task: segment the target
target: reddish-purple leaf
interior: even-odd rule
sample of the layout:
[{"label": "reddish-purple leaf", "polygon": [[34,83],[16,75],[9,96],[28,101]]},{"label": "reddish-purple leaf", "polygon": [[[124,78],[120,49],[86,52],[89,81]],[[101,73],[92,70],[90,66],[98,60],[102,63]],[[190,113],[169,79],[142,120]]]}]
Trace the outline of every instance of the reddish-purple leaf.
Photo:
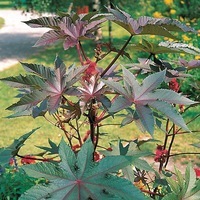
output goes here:
[{"label": "reddish-purple leaf", "polygon": [[57,31],[51,30],[43,34],[41,38],[35,43],[34,47],[36,47],[48,45],[54,43],[58,40],[62,38],[63,36],[63,34]]}]

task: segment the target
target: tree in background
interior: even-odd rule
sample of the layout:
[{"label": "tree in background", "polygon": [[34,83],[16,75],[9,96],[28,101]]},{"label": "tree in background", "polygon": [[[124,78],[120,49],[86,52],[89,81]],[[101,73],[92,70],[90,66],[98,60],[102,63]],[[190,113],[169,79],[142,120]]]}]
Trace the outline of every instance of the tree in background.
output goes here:
[{"label": "tree in background", "polygon": [[79,0],[58,0],[60,1],[54,0],[11,0],[16,8],[23,8],[27,11],[36,11],[41,13],[44,12],[53,12],[62,11],[67,12],[72,2],[74,11],[76,11],[77,7],[89,6],[91,12],[94,10],[94,5],[96,6],[95,10],[100,10],[104,11],[106,5],[107,7],[110,3],[116,5],[120,8],[128,12],[134,13],[134,16],[137,17],[143,15],[148,15],[148,16],[153,14],[158,17],[163,16],[171,17],[181,19],[187,19],[195,21],[200,17],[200,1],[192,0],[160,0],[156,1],[146,0],[131,0],[131,2],[128,0],[83,0],[85,1]]}]

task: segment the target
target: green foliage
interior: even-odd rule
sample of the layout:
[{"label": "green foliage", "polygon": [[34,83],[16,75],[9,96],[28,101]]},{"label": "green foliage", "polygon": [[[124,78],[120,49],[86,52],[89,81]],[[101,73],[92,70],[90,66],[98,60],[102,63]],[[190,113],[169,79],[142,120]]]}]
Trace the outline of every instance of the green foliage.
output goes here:
[{"label": "green foliage", "polygon": [[39,128],[35,129],[31,131],[30,132],[25,134],[19,138],[14,140],[14,142],[9,146],[5,148],[0,148],[0,166],[5,166],[9,164],[10,159],[16,156],[17,156],[18,153],[21,148],[24,144],[24,142]]},{"label": "green foliage", "polygon": [[68,8],[70,4],[63,0],[59,1],[53,0],[44,0],[40,1],[36,0],[25,0],[27,1],[21,0],[12,0],[14,7],[18,8],[22,8],[23,9],[27,12],[31,12],[35,11],[40,12],[57,12],[58,10],[67,11]]},{"label": "green foliage", "polygon": [[3,9],[9,9],[13,8],[12,2],[9,0],[1,0],[0,3],[0,7],[1,11]]},{"label": "green foliage", "polygon": [[123,72],[124,88],[119,83],[115,82],[108,81],[104,81],[107,85],[123,96],[119,96],[113,103],[111,107],[109,108],[109,112],[113,113],[117,112],[134,104],[135,106],[136,117],[140,117],[139,118],[144,128],[152,135],[154,131],[154,122],[153,113],[150,108],[150,106],[161,112],[165,114],[169,118],[176,124],[180,126],[184,129],[188,130],[188,129],[182,118],[171,105],[166,102],[172,103],[189,105],[194,103],[194,102],[182,96],[181,98],[177,93],[170,90],[154,90],[163,82],[165,75],[165,71],[155,73],[145,78],[141,86],[139,84],[136,80],[134,75],[129,71],[123,67]]},{"label": "green foliage", "polygon": [[147,52],[151,54],[171,53],[183,53],[197,55],[200,53],[200,49],[196,48],[192,46],[180,43],[174,42],[162,42],[158,44],[151,43],[143,39],[142,43],[134,44],[130,47],[129,48],[133,51],[140,51]]},{"label": "green foliage", "polygon": [[21,169],[17,170],[11,167],[10,168],[6,168],[0,175],[0,188],[1,200],[10,200],[8,199],[16,200],[26,191],[34,185],[38,183],[38,182],[42,182],[42,180],[40,181],[30,177]]},{"label": "green foliage", "polygon": [[169,185],[171,188],[172,192],[167,195],[163,198],[164,200],[183,199],[187,199],[187,200],[191,199],[194,200],[198,200],[200,195],[200,180],[196,180],[196,175],[194,170],[191,165],[192,164],[189,164],[186,169],[185,174],[185,178],[178,169],[175,169],[177,180],[172,179],[171,177],[166,179],[169,184]]},{"label": "green foliage", "polygon": [[0,17],[0,29],[4,26],[5,20],[4,19]]},{"label": "green foliage", "polygon": [[43,177],[49,180],[48,187],[39,185],[33,187],[20,197],[20,200],[31,199],[35,199],[35,200],[43,198],[45,199],[49,198],[54,199],[58,199],[62,200],[67,199],[71,200],[78,199],[82,200],[89,199],[94,199],[98,200],[105,199],[125,199],[127,200],[132,199],[141,200],[146,199],[144,195],[128,181],[125,179],[121,178],[111,175],[111,173],[115,172],[121,168],[125,167],[133,161],[138,158],[138,155],[130,156],[108,156],[103,159],[97,163],[92,161],[93,159],[93,143],[89,140],[83,145],[80,151],[76,156],[69,146],[62,140],[59,146],[59,154],[61,158],[61,162],[57,165],[50,163],[40,163],[33,165],[29,165],[22,167],[29,175],[38,178]]}]

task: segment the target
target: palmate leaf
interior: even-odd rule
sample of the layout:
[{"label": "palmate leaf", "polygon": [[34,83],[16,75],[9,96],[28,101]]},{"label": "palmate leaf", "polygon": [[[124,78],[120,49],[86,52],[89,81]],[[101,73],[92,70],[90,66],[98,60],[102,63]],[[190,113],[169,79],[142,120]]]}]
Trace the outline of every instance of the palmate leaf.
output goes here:
[{"label": "palmate leaf", "polygon": [[150,108],[151,107],[163,113],[171,120],[176,124],[187,131],[188,129],[182,117],[171,104],[175,104],[190,105],[195,103],[195,102],[170,90],[155,89],[164,81],[165,77],[166,71],[161,71],[148,76],[144,79],[142,84],[140,85],[137,81],[134,75],[127,69],[123,68],[123,73],[124,87],[119,83],[108,81],[104,81],[109,87],[113,89],[121,95],[113,102],[109,110],[111,114],[112,113],[117,112],[134,104],[136,109],[135,111],[143,127],[152,135],[154,131],[154,118],[153,113]]},{"label": "palmate leaf", "polygon": [[17,155],[17,154],[21,148],[24,144],[27,139],[39,128],[36,128],[20,137],[17,139],[15,139],[11,145],[5,148],[0,148],[0,165],[3,166],[8,165],[11,158]]},{"label": "palmate leaf", "polygon": [[61,39],[64,40],[63,45],[64,49],[67,50],[68,48],[76,46],[80,40],[87,39],[94,39],[94,32],[99,28],[100,24],[106,21],[105,15],[99,15],[91,14],[83,15],[79,15],[72,13],[71,15],[63,13],[62,14],[61,12],[59,17],[55,16],[51,17],[42,17],[40,18],[27,21],[25,23],[31,27],[35,28],[42,27],[50,28],[51,30],[43,34],[43,36],[38,40],[34,46],[42,46],[51,44]]},{"label": "palmate leaf", "polygon": [[130,200],[134,199],[139,200],[143,200],[147,199],[138,189],[134,187],[132,183],[125,179],[110,174],[108,173],[114,172],[130,164],[134,159],[134,157],[126,156],[110,156],[106,157],[99,162],[92,162],[93,152],[93,143],[89,140],[84,144],[77,156],[74,153],[68,145],[62,140],[59,146],[59,152],[61,159],[59,166],[52,163],[38,163],[34,165],[27,165],[22,167],[28,175],[38,178],[43,177],[49,180],[49,184],[45,186],[39,185],[33,187],[29,190],[23,195],[18,199],[23,200],[30,200],[32,199],[37,200],[41,199],[64,200],[75,200],[73,199],[82,200],[91,199],[100,200],[119,199]]},{"label": "palmate leaf", "polygon": [[24,68],[30,75],[4,78],[5,79],[1,79],[10,85],[10,86],[20,88],[25,88],[25,90],[21,90],[21,94],[17,96],[21,99],[18,102],[7,108],[10,110],[14,110],[16,113],[10,117],[13,117],[27,115],[33,115],[33,117],[43,116],[48,110],[51,114],[55,112],[59,106],[63,95],[66,94],[73,94],[74,90],[72,86],[79,78],[81,74],[85,69],[85,66],[78,68],[74,66],[70,66],[68,70],[66,70],[66,67],[62,60],[57,56],[55,60],[55,65],[54,69],[42,65],[34,64],[22,63]]},{"label": "palmate leaf", "polygon": [[123,11],[117,8],[114,9],[108,8],[109,12],[110,12],[114,15],[112,17],[108,17],[108,18],[121,26],[126,29],[129,33],[133,35],[137,35],[150,34],[163,36],[175,39],[176,37],[171,34],[170,31],[192,32],[196,32],[194,29],[181,23],[179,21],[167,18],[161,18],[161,19],[144,16],[143,16],[136,20],[131,17],[130,15]]}]

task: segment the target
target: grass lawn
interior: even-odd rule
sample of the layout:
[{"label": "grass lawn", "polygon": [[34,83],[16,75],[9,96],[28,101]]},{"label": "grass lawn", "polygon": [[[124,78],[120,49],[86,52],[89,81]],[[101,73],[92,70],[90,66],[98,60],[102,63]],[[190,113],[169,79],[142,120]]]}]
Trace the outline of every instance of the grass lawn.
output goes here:
[{"label": "grass lawn", "polygon": [[[15,90],[0,82],[0,120],[0,147],[8,145],[15,139],[37,127],[41,127],[36,133],[31,136],[30,140],[27,141],[26,144],[21,153],[24,154],[29,154],[37,151],[35,145],[43,146],[47,145],[48,138],[49,138],[58,144],[63,134],[57,127],[53,126],[47,122],[42,118],[38,118],[34,119],[30,117],[13,118],[9,119],[5,117],[13,113],[5,109],[17,100],[13,97],[17,94],[16,90]],[[65,52],[60,46],[62,45],[57,45],[48,47],[45,51],[33,56],[24,62],[43,64],[47,66],[53,66],[54,59],[57,52],[64,61],[67,67],[73,63],[73,62],[77,62],[76,52],[73,48]],[[133,140],[137,138],[141,138],[139,139],[150,137],[150,135],[142,133],[133,123],[129,125],[121,128],[117,125],[109,126],[104,126],[101,130],[102,133],[108,133],[108,135],[103,137],[102,138],[103,143],[107,145],[110,140],[115,140],[119,138],[124,139]],[[196,152],[200,150],[191,146],[190,144],[199,142],[200,137],[200,133],[191,133],[187,134],[176,136],[175,141],[173,148],[173,153],[184,152]],[[20,64],[18,64],[0,73],[0,78],[19,75],[20,73],[24,73],[23,69]],[[194,160],[196,164],[200,165],[200,155],[184,155],[184,157],[179,156],[175,159],[183,163],[188,162]],[[193,109],[187,113],[184,114],[187,122],[189,120],[200,112],[200,107]],[[90,58],[94,57],[93,52],[88,51],[95,48],[93,43],[87,41],[86,45],[88,50],[87,54]],[[193,124],[189,124],[190,130],[200,130],[200,117]],[[162,142],[164,138],[164,133],[156,129],[155,134],[155,138]],[[154,143],[149,143],[143,148],[154,150],[159,142]],[[112,122],[112,118],[108,118],[105,123],[119,124],[122,121],[116,118]],[[105,61],[98,64],[101,66],[106,66],[112,56],[113,55],[109,55]],[[121,34],[122,38],[126,36],[121,33],[119,29],[112,34],[116,35]],[[121,58],[121,62],[122,61],[128,62],[126,58]]]},{"label": "grass lawn", "polygon": [[0,18],[0,30],[3,26],[5,21],[4,20],[1,16]]}]

